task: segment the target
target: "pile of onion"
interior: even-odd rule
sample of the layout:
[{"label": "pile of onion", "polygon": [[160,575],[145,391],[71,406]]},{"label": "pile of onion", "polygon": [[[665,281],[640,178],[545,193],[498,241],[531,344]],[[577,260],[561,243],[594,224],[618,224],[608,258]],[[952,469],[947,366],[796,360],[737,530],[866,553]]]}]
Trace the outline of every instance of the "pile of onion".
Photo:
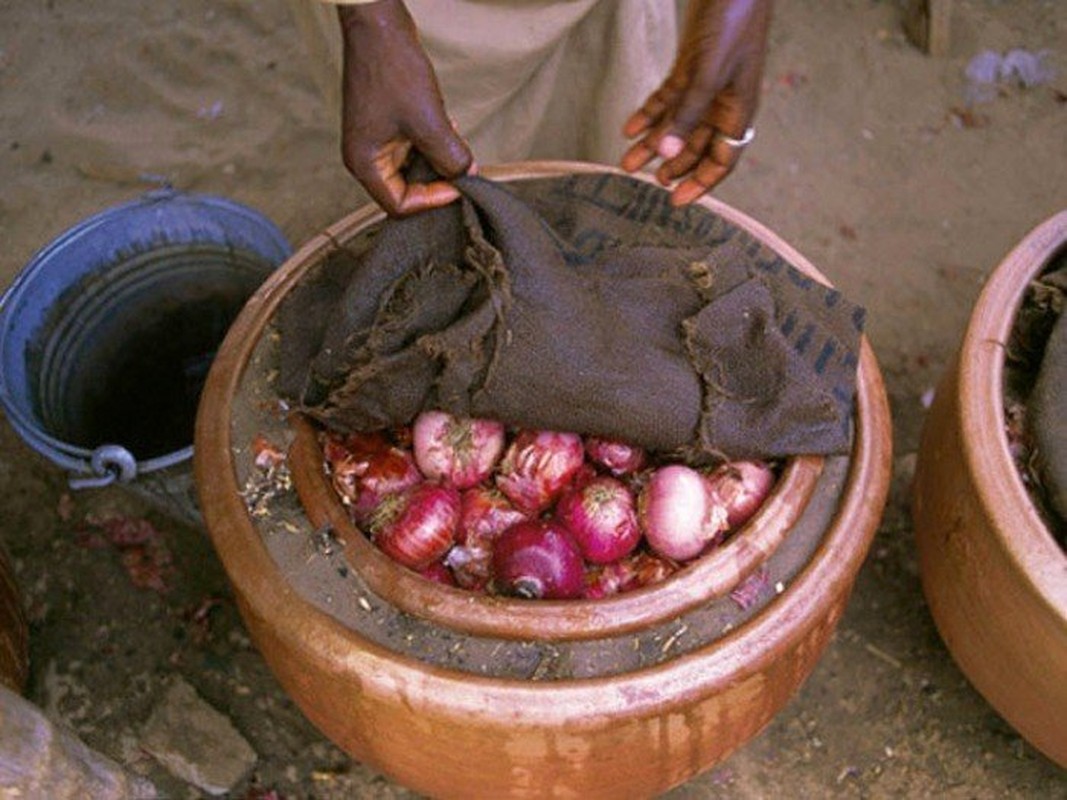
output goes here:
[{"label": "pile of onion", "polygon": [[422,412],[408,429],[354,434],[322,433],[325,467],[335,489],[354,522],[392,559],[430,579],[477,592],[536,599],[602,598],[657,583],[723,542],[758,510],[777,480],[772,465],[756,461],[726,462],[710,470],[655,458],[640,447],[609,439],[566,432],[507,429],[495,420],[458,418],[437,410]]}]

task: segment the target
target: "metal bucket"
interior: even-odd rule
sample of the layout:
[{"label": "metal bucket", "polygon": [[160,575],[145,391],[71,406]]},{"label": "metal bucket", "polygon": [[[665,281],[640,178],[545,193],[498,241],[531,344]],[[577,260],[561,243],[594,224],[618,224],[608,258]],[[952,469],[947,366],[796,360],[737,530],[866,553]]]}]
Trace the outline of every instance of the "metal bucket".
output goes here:
[{"label": "metal bucket", "polygon": [[43,248],[19,274],[0,300],[0,401],[15,431],[29,446],[69,472],[73,489],[121,483],[169,514],[194,525],[202,524],[196,501],[191,464],[194,420],[202,384],[217,348],[235,316],[266,277],[289,256],[290,246],[275,225],[256,211],[225,199],[161,189],[86,219]]}]

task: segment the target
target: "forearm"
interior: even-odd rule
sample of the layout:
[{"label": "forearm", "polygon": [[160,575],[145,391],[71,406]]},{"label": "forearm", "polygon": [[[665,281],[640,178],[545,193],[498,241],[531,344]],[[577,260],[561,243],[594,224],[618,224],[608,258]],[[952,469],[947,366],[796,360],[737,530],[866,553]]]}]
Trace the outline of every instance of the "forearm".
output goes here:
[{"label": "forearm", "polygon": [[[342,156],[347,169],[390,214],[407,214],[453,201],[459,194],[447,181],[467,171],[473,159],[467,144],[453,128],[444,106],[433,68],[422,47],[415,24],[402,0],[376,0],[372,2],[336,3],[343,41],[342,116]],[[422,183],[409,181],[406,172],[411,155],[420,154],[441,178]]]}]

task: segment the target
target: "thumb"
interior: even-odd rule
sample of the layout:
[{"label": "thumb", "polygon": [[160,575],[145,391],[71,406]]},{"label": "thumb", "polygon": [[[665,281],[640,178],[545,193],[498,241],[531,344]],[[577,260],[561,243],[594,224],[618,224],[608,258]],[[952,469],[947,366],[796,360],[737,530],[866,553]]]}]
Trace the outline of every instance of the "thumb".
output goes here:
[{"label": "thumb", "polygon": [[468,171],[473,161],[472,153],[466,141],[447,120],[447,116],[442,114],[436,121],[426,122],[411,132],[412,141],[416,148],[440,176],[447,179],[459,177]]}]

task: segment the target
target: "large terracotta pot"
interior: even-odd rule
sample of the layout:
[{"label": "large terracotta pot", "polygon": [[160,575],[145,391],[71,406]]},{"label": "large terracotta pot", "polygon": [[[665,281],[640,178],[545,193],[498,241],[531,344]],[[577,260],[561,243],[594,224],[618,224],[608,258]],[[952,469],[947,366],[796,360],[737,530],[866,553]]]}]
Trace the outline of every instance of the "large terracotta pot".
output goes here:
[{"label": "large terracotta pot", "polygon": [[0,549],[0,684],[16,692],[21,692],[28,675],[28,632],[20,601],[18,590],[11,573],[10,565],[1,546]]},{"label": "large terracotta pot", "polygon": [[[276,309],[295,284],[337,247],[358,248],[382,214],[369,207],[347,217],[307,244],[263,286],[238,318],[216,358],[201,400],[195,443],[195,467],[203,514],[250,633],[283,686],[317,726],[347,752],[415,790],[437,797],[642,797],[658,794],[711,767],[757,734],[790,699],[817,663],[839,619],[882,512],[889,483],[891,436],[887,402],[877,363],[865,340],[860,355],[853,452],[848,457],[792,459],[770,501],[726,555],[697,564],[633,597],[542,604],[476,596],[412,578],[347,530],[347,521],[321,479],[321,462],[313,434],[272,409],[271,374],[277,339],[271,326]],[[255,437],[284,438],[299,498],[284,474],[266,487],[250,465]],[[825,280],[805,259],[760,224],[713,199],[701,202],[819,280]],[[516,180],[609,169],[572,163],[537,163],[486,171],[500,180]],[[726,595],[756,569],[767,569],[772,585],[759,602],[743,611]],[[324,522],[341,536],[343,552],[322,537]],[[295,572],[279,568],[296,560],[303,566]]]},{"label": "large terracotta pot", "polygon": [[1067,242],[1067,212],[1063,212],[1033,230],[1001,263],[988,279],[973,311],[957,357],[941,383],[924,426],[914,484],[914,514],[923,588],[938,630],[957,663],[979,692],[1032,744],[1061,765],[1067,766],[1067,559],[1035,508],[1009,452],[1004,413],[1004,350],[1028,283],[1042,272]]}]

